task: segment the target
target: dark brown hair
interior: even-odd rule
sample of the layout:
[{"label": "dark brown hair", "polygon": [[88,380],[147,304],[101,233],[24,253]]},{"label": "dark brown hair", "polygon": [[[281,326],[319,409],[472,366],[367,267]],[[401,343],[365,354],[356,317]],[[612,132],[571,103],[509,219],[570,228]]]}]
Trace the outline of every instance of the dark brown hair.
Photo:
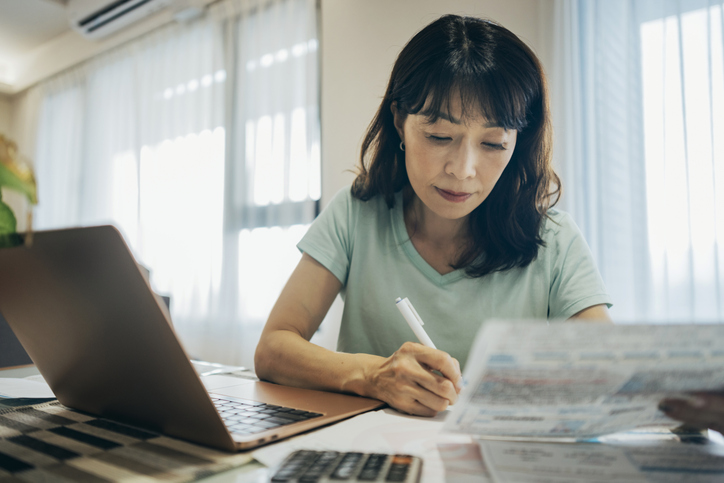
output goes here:
[{"label": "dark brown hair", "polygon": [[409,185],[403,152],[399,148],[400,138],[395,128],[391,105],[395,102],[402,115],[421,114],[434,123],[442,112],[448,114],[452,96],[459,94],[464,117],[478,114],[504,128],[518,130],[516,146],[510,161],[488,197],[469,215],[469,231],[472,241],[452,268],[465,268],[470,277],[480,277],[492,272],[526,266],[536,258],[539,247],[544,245],[541,235],[541,227],[549,208],[555,205],[560,195],[560,180],[552,169],[551,156],[552,135],[546,81],[540,62],[531,50],[513,33],[492,21],[446,14],[416,34],[402,50],[395,63],[383,101],[369,127],[362,145],[358,174],[352,188],[352,195],[365,201],[380,194],[392,209],[395,193]]}]

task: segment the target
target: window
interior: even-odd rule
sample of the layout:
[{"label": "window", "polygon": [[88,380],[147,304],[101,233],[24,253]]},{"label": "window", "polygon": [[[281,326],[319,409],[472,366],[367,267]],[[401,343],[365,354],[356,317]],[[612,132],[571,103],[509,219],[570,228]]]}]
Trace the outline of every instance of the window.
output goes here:
[{"label": "window", "polygon": [[[722,6],[716,5],[673,13],[642,22],[640,28],[644,132],[650,261],[656,298],[654,306],[660,308],[660,314],[672,319],[693,318],[699,320],[715,320],[724,316],[723,298],[724,252],[721,243],[724,238],[724,142],[724,60],[722,30]],[[692,2],[681,2],[680,8],[692,6]]]},{"label": "window", "polygon": [[555,105],[557,161],[564,179],[564,196],[560,206],[571,213],[587,239],[613,301],[612,317],[619,322],[707,322],[724,320],[724,253],[721,248],[724,234],[724,125],[724,72],[722,27],[724,22],[721,0],[569,0],[556,3],[556,65],[551,77]]},{"label": "window", "polygon": [[316,215],[321,191],[316,4],[308,0],[266,0],[249,4],[250,8],[240,13],[226,0],[215,3],[205,18],[190,24],[173,24],[38,86],[44,99],[41,115],[37,163],[39,185],[38,228],[111,223],[120,228],[140,263],[150,269],[152,285],[157,292],[171,296],[171,313],[175,327],[191,356],[251,366],[254,348],[268,313],[301,254],[294,247]]}]

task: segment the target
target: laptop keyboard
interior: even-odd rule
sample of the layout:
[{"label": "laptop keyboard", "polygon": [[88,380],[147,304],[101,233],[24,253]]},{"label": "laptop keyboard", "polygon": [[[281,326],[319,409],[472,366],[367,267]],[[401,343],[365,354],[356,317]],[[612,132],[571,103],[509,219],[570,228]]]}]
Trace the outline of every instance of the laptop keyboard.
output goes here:
[{"label": "laptop keyboard", "polygon": [[253,434],[286,425],[323,416],[321,414],[288,407],[277,406],[260,402],[229,397],[212,394],[211,399],[230,432],[238,434]]}]

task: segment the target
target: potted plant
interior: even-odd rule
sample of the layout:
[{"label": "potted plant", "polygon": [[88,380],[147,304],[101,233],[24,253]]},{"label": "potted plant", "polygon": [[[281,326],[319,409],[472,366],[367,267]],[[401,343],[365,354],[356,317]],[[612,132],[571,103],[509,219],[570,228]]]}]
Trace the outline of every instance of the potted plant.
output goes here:
[{"label": "potted plant", "polygon": [[[33,205],[37,204],[37,188],[34,173],[29,163],[19,155],[16,143],[0,134],[0,188],[7,188],[21,193],[26,196],[29,202]],[[17,220],[11,208],[2,201],[2,190],[0,190],[0,247],[14,246],[20,243],[20,238],[17,234]],[[28,215],[28,232],[31,232],[32,217]]]}]

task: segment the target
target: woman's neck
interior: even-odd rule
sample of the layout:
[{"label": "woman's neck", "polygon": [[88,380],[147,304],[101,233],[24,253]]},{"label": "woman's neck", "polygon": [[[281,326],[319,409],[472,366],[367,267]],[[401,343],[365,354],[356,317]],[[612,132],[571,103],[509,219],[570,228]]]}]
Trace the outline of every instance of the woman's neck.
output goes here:
[{"label": "woman's neck", "polygon": [[467,217],[456,220],[451,220],[437,215],[424,205],[408,185],[404,193],[404,202],[405,224],[407,228],[407,233],[411,240],[421,242],[448,252],[458,255],[467,243]]}]

